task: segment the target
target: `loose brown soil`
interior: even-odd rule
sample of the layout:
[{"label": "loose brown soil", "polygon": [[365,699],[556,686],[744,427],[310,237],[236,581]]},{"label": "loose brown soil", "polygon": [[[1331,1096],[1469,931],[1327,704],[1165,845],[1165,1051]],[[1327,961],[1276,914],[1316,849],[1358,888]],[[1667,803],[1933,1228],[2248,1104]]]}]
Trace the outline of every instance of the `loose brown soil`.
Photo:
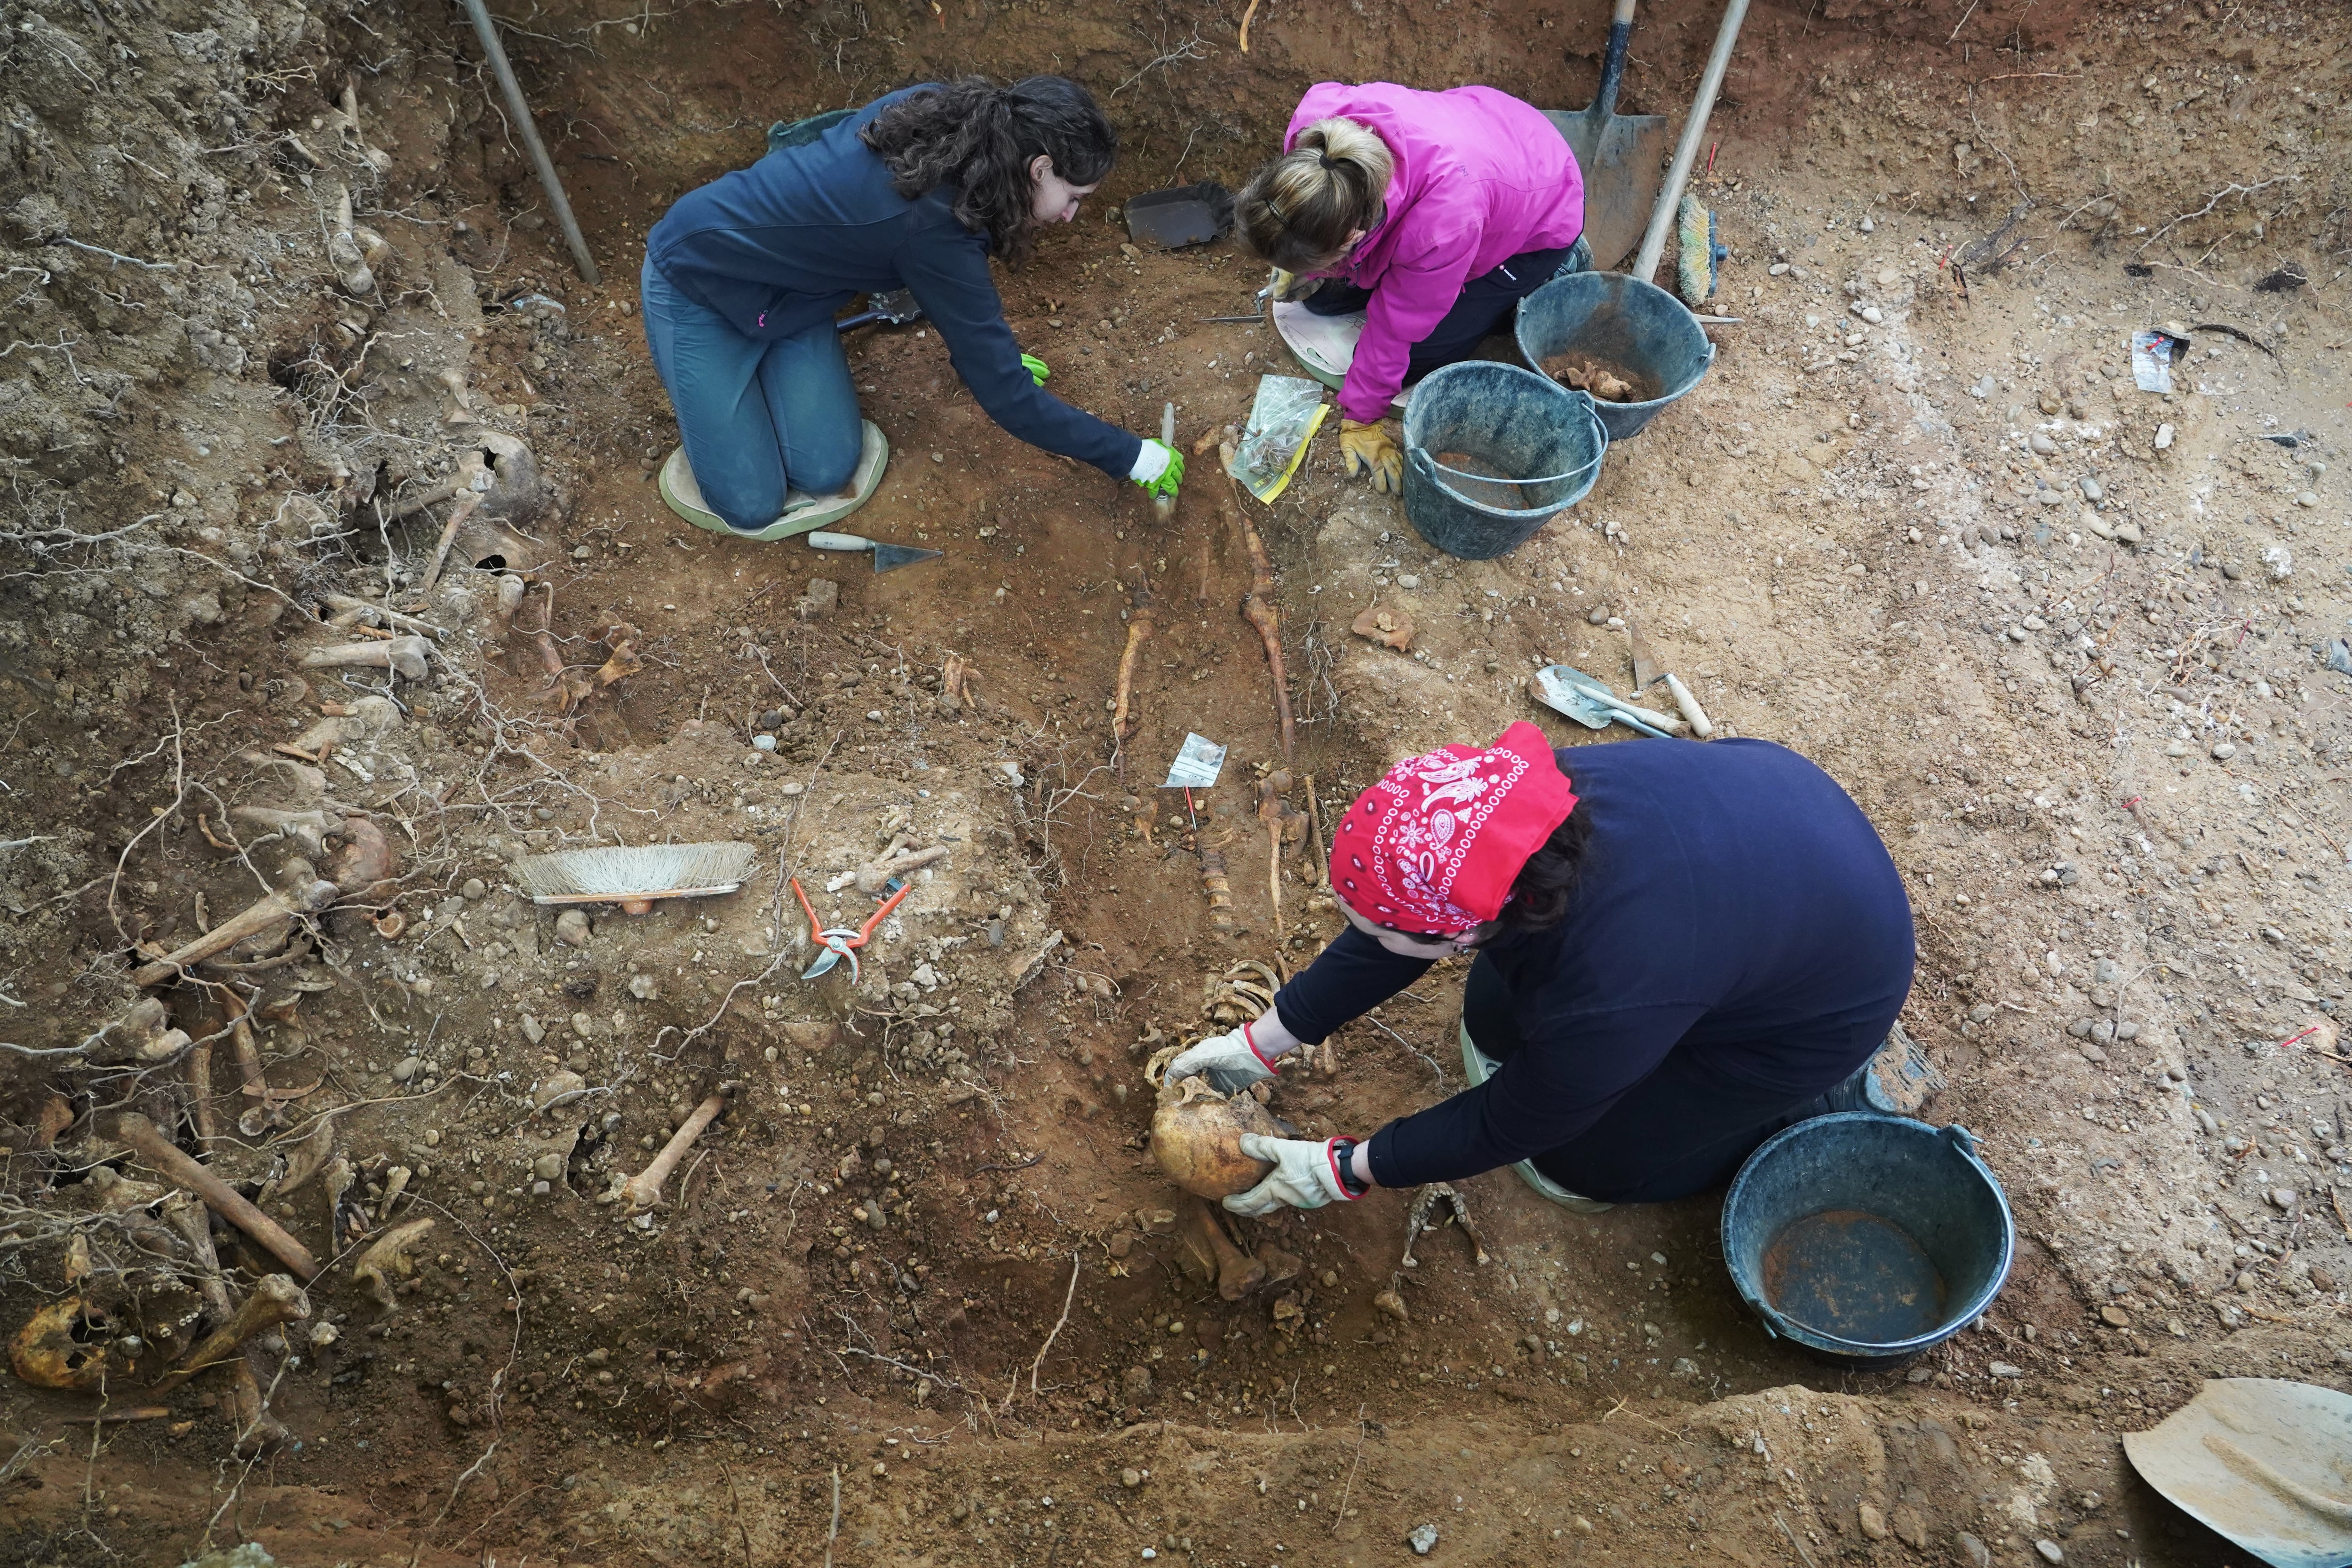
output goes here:
[{"label": "loose brown soil", "polygon": [[[1723,1276],[1714,1199],[1568,1216],[1499,1172],[1462,1184],[1492,1260],[1444,1227],[1401,1266],[1406,1194],[1243,1226],[1243,1248],[1298,1271],[1236,1301],[1186,1271],[1175,1194],[1149,1159],[1147,1056],[1193,1029],[1236,957],[1295,969],[1339,928],[1305,841],[1269,847],[1255,778],[1282,761],[1263,645],[1235,611],[1252,576],[1219,485],[1195,482],[1164,528],[1133,489],[1009,441],[972,404],[923,325],[861,330],[851,364],[895,458],[861,531],[948,553],[896,574],[682,528],[652,483],[676,434],[633,313],[642,234],[678,193],[758,155],[764,126],[950,71],[1070,70],[1109,104],[1126,151],[1103,195],[1003,286],[1011,321],[1069,400],[1142,431],[1173,398],[1183,440],[1239,417],[1280,350],[1241,313],[1261,275],[1228,247],[1129,255],[1105,206],[1181,178],[1240,182],[1308,81],[1349,73],[1584,102],[1606,28],[1601,7],[1261,5],[1242,55],[1235,12],[958,1],[519,12],[507,37],[607,280],[579,282],[464,24],[434,6],[159,3],[6,12],[0,615],[0,984],[8,1043],[0,1324],[79,1289],[113,1323],[104,1393],[8,1388],[8,1560],[160,1563],[246,1538],[289,1563],[1395,1563],[1422,1524],[1455,1562],[1904,1560],[2185,1563],[2237,1558],[2134,1479],[2117,1444],[2223,1374],[2346,1384],[2352,1080],[2327,1021],[2347,994],[2347,679],[2326,663],[2347,626],[2344,19],[2320,7],[1769,5],[1750,13],[1701,187],[1731,245],[1708,378],[1610,459],[1587,500],[1499,562],[1439,558],[1321,442],[1262,526],[1276,563],[1298,739],[1290,805],[1330,816],[1398,754],[1538,719],[1527,674],[1557,659],[1628,685],[1627,612],[1724,727],[1815,756],[1878,822],[1914,891],[1923,965],[1906,1023],[1948,1080],[1926,1114],[1973,1129],[2018,1212],[2017,1268],[1983,1321],[1906,1370],[1840,1373],[1766,1338]],[[322,1171],[262,1205],[328,1263],[299,1323],[251,1358],[295,1447],[240,1461],[226,1369],[107,1426],[205,1326],[194,1268],[114,1130],[144,1112],[247,1192],[330,1152]],[[1268,1108],[1310,1134],[1366,1131],[1460,1087],[1451,968],[1341,1034]],[[742,892],[564,923],[509,890],[521,852],[717,839],[760,848]],[[308,868],[349,880],[338,905],[154,994],[169,1016],[131,1021],[141,949],[183,946]],[[850,968],[814,981],[795,876],[827,924],[858,925],[875,904],[850,881],[894,844],[945,847]],[[1679,113],[1718,13],[1672,0],[1643,11],[1623,107]],[[730,1099],[644,1214],[611,1194],[721,1084]],[[2125,337],[2167,319],[2200,329],[2169,402],[2132,388]],[[303,661],[368,634],[425,626],[426,678]],[[1144,583],[1155,611],[1123,747],[1104,708]],[[1234,748],[1215,790],[1153,788],[1188,731]],[[352,1274],[370,1240],[429,1218],[382,1305]],[[1224,858],[1234,934],[1214,931],[1194,847]],[[1417,632],[1401,652],[1346,630],[1374,602]],[[424,590],[455,489],[488,495]],[[239,1289],[274,1262],[216,1232]],[[362,234],[328,254],[341,188]],[[231,985],[262,1075],[246,1090]]]}]

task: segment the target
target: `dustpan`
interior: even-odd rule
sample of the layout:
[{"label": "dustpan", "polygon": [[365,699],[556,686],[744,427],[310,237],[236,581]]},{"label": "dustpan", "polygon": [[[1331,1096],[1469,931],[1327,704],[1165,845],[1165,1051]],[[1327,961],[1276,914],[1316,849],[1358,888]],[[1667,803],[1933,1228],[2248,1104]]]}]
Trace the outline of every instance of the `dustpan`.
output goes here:
[{"label": "dustpan", "polygon": [[2207,1381],[2196,1398],[2151,1430],[2124,1436],[2125,1452],[2142,1477],[2176,1506],[2273,1568],[2344,1568],[2352,1563],[2352,1395],[2286,1380],[2234,1378]]}]

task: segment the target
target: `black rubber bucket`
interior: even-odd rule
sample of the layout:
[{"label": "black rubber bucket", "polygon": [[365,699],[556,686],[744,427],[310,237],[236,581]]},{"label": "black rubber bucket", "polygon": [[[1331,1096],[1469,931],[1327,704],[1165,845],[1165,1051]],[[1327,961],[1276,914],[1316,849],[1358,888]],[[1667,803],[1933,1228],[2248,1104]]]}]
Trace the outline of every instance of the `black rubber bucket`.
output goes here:
[{"label": "black rubber bucket", "polygon": [[1590,397],[1519,366],[1486,360],[1441,366],[1414,387],[1402,419],[1404,459],[1403,500],[1408,521],[1429,545],[1459,559],[1484,560],[1506,554],[1591,490],[1606,452],[1609,437]]},{"label": "black rubber bucket", "polygon": [[1612,441],[1636,436],[1659,412],[1696,385],[1711,364],[1715,348],[1693,313],[1666,290],[1622,274],[1591,271],[1555,277],[1519,302],[1514,336],[1526,363],[1540,375],[1546,360],[1569,352],[1612,368],[1633,384],[1640,397],[1631,402],[1597,401],[1597,408]]},{"label": "black rubber bucket", "polygon": [[2014,1250],[2014,1224],[2004,1194],[1965,1130],[1870,1112],[1841,1112],[1808,1120],[1774,1135],[1748,1158],[1727,1194],[1721,1220],[1724,1254],[1736,1289],[1769,1331],[1833,1364],[1863,1370],[1896,1366],[1957,1332],[1987,1310],[2006,1281]]}]

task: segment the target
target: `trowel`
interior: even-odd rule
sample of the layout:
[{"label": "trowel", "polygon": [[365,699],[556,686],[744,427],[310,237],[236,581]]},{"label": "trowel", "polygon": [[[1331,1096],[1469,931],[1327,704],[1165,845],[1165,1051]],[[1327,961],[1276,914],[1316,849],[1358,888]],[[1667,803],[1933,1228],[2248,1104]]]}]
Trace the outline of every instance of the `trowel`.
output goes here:
[{"label": "trowel", "polygon": [[1586,234],[1595,268],[1611,269],[1634,250],[1656,198],[1668,145],[1668,121],[1661,115],[1628,116],[1614,113],[1627,53],[1635,0],[1616,0],[1601,78],[1592,104],[1581,111],[1544,111],[1572,149],[1584,184]]},{"label": "trowel", "polygon": [[1641,630],[1638,620],[1629,610],[1626,617],[1629,648],[1633,668],[1634,691],[1637,696],[1664,673],[1664,668],[1655,658],[1646,637]]},{"label": "trowel", "polygon": [[818,531],[803,535],[806,543],[819,550],[844,552],[871,552],[874,570],[877,574],[941,557],[943,551],[907,546],[877,541],[851,533]]},{"label": "trowel", "polygon": [[1533,691],[1539,701],[1590,729],[1603,730],[1612,722],[1622,722],[1643,734],[1668,739],[1681,721],[1662,713],[1638,707],[1616,697],[1605,684],[1567,665],[1552,665],[1537,671]]}]

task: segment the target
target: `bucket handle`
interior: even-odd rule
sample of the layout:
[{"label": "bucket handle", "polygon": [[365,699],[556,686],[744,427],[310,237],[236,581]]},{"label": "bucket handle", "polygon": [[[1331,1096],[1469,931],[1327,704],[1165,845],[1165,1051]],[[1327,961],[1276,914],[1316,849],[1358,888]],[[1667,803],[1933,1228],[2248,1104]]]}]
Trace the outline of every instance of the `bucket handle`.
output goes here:
[{"label": "bucket handle", "polygon": [[[1586,463],[1559,474],[1523,479],[1505,479],[1457,469],[1438,462],[1423,448],[1415,448],[1413,456],[1430,469],[1488,484],[1528,485],[1552,483],[1580,478],[1601,463],[1605,457],[1609,443],[1608,433],[1589,394],[1580,394],[1584,399],[1584,406],[1594,436],[1595,456]],[[1484,506],[1489,503],[1475,502],[1438,479],[1432,481],[1459,501]],[[1560,510],[1537,507],[1507,508],[1488,508],[1493,510],[1520,512]]]}]

